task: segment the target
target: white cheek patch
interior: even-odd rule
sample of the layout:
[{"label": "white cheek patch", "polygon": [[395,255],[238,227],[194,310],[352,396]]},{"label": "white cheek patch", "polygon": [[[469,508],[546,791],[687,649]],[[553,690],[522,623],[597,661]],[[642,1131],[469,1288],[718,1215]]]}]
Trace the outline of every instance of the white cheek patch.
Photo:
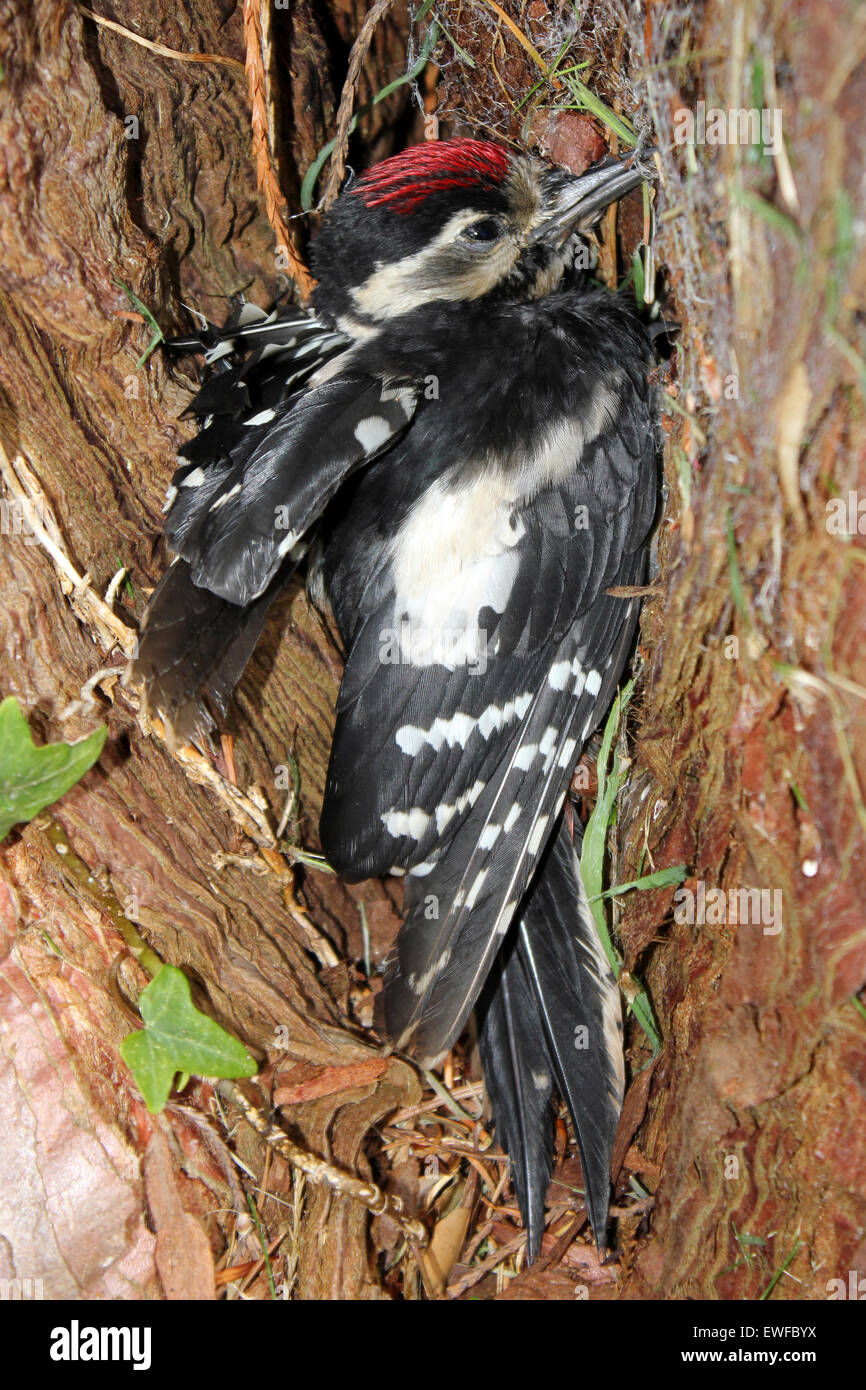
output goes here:
[{"label": "white cheek patch", "polygon": [[353,307],[363,318],[381,321],[402,315],[423,304],[444,298],[453,301],[480,298],[504,278],[519,257],[520,249],[517,241],[507,236],[485,249],[461,247],[458,241],[459,234],[480,216],[477,210],[465,209],[454,214],[440,232],[422,249],[395,262],[380,262],[362,285],[352,290]]}]

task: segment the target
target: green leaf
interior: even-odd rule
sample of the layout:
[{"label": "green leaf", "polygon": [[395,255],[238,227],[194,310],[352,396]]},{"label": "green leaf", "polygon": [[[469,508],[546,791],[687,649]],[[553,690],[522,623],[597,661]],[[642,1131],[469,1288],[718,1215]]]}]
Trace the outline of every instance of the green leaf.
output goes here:
[{"label": "green leaf", "polygon": [[630,881],[615,885],[599,895],[605,899],[621,895],[635,889],[643,891],[664,887],[677,885],[683,881],[687,875],[688,869],[686,865],[682,864],[658,870]]},{"label": "green leaf", "polygon": [[138,1004],[146,1028],[126,1036],[120,1046],[120,1052],[133,1074],[151,1114],[164,1108],[177,1072],[217,1078],[238,1078],[252,1076],[258,1068],[241,1043],[193,1006],[188,980],[180,970],[165,964],[155,978],[140,994]]},{"label": "green leaf", "polygon": [[751,629],[751,619],[745,596],[737,555],[737,548],[732,511],[727,508],[726,524],[729,570],[729,583],[733,601],[745,624]]},{"label": "green leaf", "polygon": [[[635,682],[631,679],[618,695],[608,716],[597,762],[598,793],[595,806],[584,831],[580,868],[592,914],[607,958],[618,981],[622,971],[622,961],[612,940],[605,915],[603,881],[608,827],[615,822],[617,797],[627,775],[628,767],[619,757],[614,747],[614,740],[634,690]],[[652,1044],[655,1053],[659,1051],[661,1042],[648,995],[644,989],[640,989],[637,995],[629,1001],[629,1006]],[[663,869],[660,874],[672,873]]]},{"label": "green leaf", "polygon": [[140,370],[157,346],[165,341],[163,331],[152,313],[131,288],[126,285],[123,281],[113,278],[113,283],[123,289],[133,307],[142,315],[152,332],[152,338],[150,343],[136,363],[136,370]]},{"label": "green leaf", "polygon": [[644,302],[645,288],[645,273],[643,260],[641,256],[640,248],[636,248],[633,253],[632,262],[632,271],[635,287],[635,297],[639,305]]},{"label": "green leaf", "polygon": [[79,781],[100,756],[107,734],[107,727],[98,728],[89,736],[73,744],[59,743],[36,747],[28,725],[15,697],[9,697],[0,704],[0,842],[16,823],[31,821],[38,813],[55,802]]},{"label": "green leaf", "polygon": [[[349,133],[354,131],[360,119],[376,105],[403,85],[415,81],[425,67],[431,52],[438,38],[438,26],[434,19],[427,32],[417,60],[409,71],[388,84],[354,114],[349,125]],[[304,176],[300,194],[301,209],[306,212],[312,210],[314,190],[321,170],[336,146],[336,139],[333,139],[321,149]]]}]

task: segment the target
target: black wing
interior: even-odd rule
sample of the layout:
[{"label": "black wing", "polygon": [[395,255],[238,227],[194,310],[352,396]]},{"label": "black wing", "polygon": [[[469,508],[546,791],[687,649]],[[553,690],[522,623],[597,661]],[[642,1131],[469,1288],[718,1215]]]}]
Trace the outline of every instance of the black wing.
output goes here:
[{"label": "black wing", "polygon": [[[411,874],[410,911],[385,977],[384,1012],[388,1035],[402,1047],[414,1037],[421,1060],[430,1065],[452,1044],[468,1016],[558,815],[574,764],[588,735],[599,725],[629,655],[637,614],[637,602],[608,596],[608,587],[642,582],[646,539],[655,509],[654,443],[648,412],[627,412],[587,450],[575,475],[518,510],[516,535],[508,536],[509,516],[499,517],[494,530],[500,541],[478,557],[478,574],[467,564],[437,607],[436,592],[447,588],[447,568],[429,582],[433,616],[445,622],[463,587],[469,606],[453,629],[464,636],[485,629],[489,655],[483,670],[463,663],[382,661],[382,633],[400,628],[407,602],[398,548],[392,538],[382,544],[364,595],[353,594],[349,608],[364,615],[355,621],[339,707],[322,819],[322,844],[331,862],[347,877],[364,877],[401,867]],[[336,609],[340,616],[340,572],[331,577]],[[482,521],[483,513],[470,495],[466,507]]]},{"label": "black wing", "polygon": [[[206,425],[184,450],[170,490],[166,536],[179,557],[154,592],[131,677],[144,682],[149,706],[165,716],[182,737],[210,723],[199,704],[199,693],[210,692],[223,707],[256,642],[269,604],[305,552],[308,533],[347,476],[374,458],[405,431],[415,405],[412,390],[351,369],[343,337],[299,310],[274,318],[257,311],[222,331],[203,334],[201,339],[174,341],[184,350],[198,343],[222,372],[206,384],[190,408]],[[253,342],[253,354],[238,363],[231,354]],[[300,393],[294,388],[302,377],[307,383]]]}]

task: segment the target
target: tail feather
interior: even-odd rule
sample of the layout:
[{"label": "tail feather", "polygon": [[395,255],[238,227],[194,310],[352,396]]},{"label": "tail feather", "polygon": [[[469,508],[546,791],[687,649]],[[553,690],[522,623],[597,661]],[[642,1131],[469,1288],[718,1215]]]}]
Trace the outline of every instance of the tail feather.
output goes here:
[{"label": "tail feather", "polygon": [[151,598],[136,656],[129,666],[130,680],[143,683],[148,709],[160,715],[175,738],[184,742],[208,732],[213,722],[201,700],[203,693],[212,696],[222,714],[262,631],[268,608],[283,586],[283,576],[249,607],[240,607],[192,583],[189,564],[177,559],[166,572]]},{"label": "tail feather", "polygon": [[624,1093],[621,1011],[617,986],[599,941],[580,876],[577,850],[563,818],[520,910],[501,965],[488,982],[482,1006],[482,1061],[500,1140],[511,1154],[517,1199],[527,1228],[530,1258],[537,1254],[553,1152],[553,1117],[548,1105],[546,1118],[540,1103],[555,1083],[572,1116],[584,1175],[586,1207],[598,1246],[605,1244],[610,1191],[610,1161]]},{"label": "tail feather", "polygon": [[486,1088],[494,1114],[498,1142],[509,1155],[513,1181],[527,1233],[528,1257],[532,1262],[539,1253],[545,1218],[545,1197],[553,1165],[554,1139],[554,1083],[536,996],[522,965],[517,946],[517,935],[514,929],[491,970],[479,1003],[479,1046]]}]

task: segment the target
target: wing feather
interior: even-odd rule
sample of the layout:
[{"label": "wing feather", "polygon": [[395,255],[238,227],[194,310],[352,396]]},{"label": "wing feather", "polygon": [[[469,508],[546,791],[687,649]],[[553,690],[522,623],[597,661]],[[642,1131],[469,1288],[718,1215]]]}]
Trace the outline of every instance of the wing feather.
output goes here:
[{"label": "wing feather", "polygon": [[[582,691],[560,691],[544,681],[495,781],[488,785],[441,859],[421,882],[386,972],[384,1006],[387,1031],[400,1047],[413,1040],[425,1065],[433,1065],[452,1046],[466,1022],[559,813],[570,778],[576,751],[603,715],[602,694],[609,701],[610,676],[632,639],[636,607],[619,599],[621,615],[615,642],[604,656],[598,686],[586,692],[586,671],[581,664]],[[542,742],[548,729],[556,730],[546,754],[536,756],[524,770],[520,751]],[[555,653],[553,665],[577,660],[577,643],[571,634]],[[490,827],[499,828],[494,839]]]},{"label": "wing feather", "polygon": [[493,1110],[497,1141],[510,1157],[512,1177],[527,1231],[527,1254],[530,1262],[537,1258],[544,1228],[545,1196],[553,1165],[555,1112],[553,1105],[554,1084],[546,1042],[535,993],[518,954],[516,935],[512,933],[493,965],[479,1007],[479,1048],[487,1093]]},{"label": "wing feather", "polygon": [[246,604],[257,598],[270,583],[285,558],[319,517],[342,483],[357,468],[375,457],[406,429],[413,404],[411,392],[397,395],[370,377],[339,376],[307,392],[296,402],[288,402],[263,428],[263,434],[246,447],[237,446],[228,459],[208,469],[185,469],[180,477],[177,496],[169,514],[166,532],[170,545],[190,563],[193,582],[236,604]]}]

